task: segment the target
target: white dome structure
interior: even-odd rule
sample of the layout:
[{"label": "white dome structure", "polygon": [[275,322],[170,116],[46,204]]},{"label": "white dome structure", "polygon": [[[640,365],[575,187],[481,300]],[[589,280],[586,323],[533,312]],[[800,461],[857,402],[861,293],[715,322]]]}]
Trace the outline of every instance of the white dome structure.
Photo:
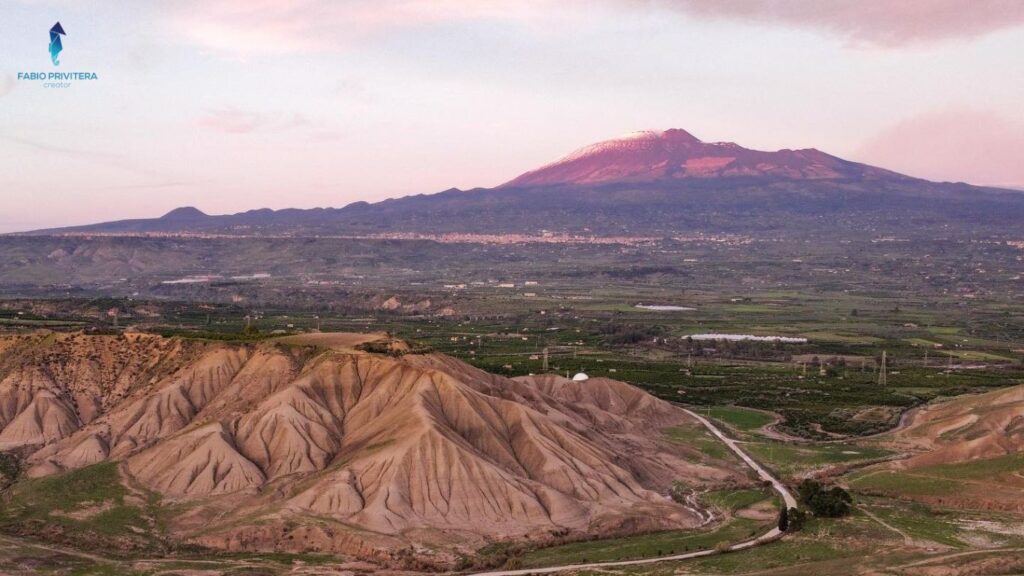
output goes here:
[{"label": "white dome structure", "polygon": [[572,381],[577,382],[583,382],[589,380],[589,376],[583,372],[579,372],[573,376]]}]

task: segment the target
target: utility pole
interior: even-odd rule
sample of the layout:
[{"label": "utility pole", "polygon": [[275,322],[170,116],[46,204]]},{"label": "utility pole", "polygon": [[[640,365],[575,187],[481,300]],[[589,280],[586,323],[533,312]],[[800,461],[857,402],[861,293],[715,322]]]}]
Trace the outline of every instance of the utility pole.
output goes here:
[{"label": "utility pole", "polygon": [[545,346],[543,350],[543,363],[542,370],[546,373],[549,369],[549,349]]},{"label": "utility pole", "polygon": [[928,360],[929,352],[926,348],[925,352],[923,364],[923,367],[927,368],[928,366]]},{"label": "utility pole", "polygon": [[887,374],[886,370],[887,356],[887,352],[883,350],[881,358],[881,363],[879,373],[879,377],[878,384],[884,387],[887,383]]}]

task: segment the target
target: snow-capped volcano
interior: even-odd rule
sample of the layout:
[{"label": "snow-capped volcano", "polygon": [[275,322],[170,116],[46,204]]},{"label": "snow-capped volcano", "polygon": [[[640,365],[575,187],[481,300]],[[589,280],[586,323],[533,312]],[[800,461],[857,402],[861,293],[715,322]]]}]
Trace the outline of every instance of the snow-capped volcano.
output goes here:
[{"label": "snow-capped volcano", "polygon": [[520,176],[504,185],[508,187],[524,187],[563,184],[593,184],[615,182],[645,182],[685,178],[709,178],[747,176],[764,176],[791,179],[825,179],[893,177],[898,175],[884,170],[843,160],[815,149],[764,151],[751,150],[730,142],[705,143],[681,128],[662,131],[643,131],[604,141],[584,147],[555,162]]}]

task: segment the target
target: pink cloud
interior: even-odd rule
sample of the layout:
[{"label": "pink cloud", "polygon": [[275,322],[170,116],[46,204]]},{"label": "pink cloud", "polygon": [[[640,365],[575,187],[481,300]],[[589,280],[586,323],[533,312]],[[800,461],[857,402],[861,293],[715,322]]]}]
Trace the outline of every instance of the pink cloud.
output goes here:
[{"label": "pink cloud", "polygon": [[1024,24],[1024,3],[1020,0],[661,0],[662,5],[672,6],[696,17],[721,18],[786,25],[822,30],[846,38],[852,45],[869,45],[892,47],[956,38],[969,38]]},{"label": "pink cloud", "polygon": [[203,127],[215,131],[230,134],[245,134],[260,131],[281,131],[309,125],[309,121],[301,115],[297,114],[286,115],[274,113],[268,114],[230,109],[212,110],[199,117],[198,124]]},{"label": "pink cloud", "polygon": [[991,113],[968,109],[954,109],[919,116],[905,120],[883,131],[866,142],[855,155],[858,160],[915,176],[942,181],[965,181],[973,184],[1024,188],[1024,165],[1021,161],[1021,152],[1024,148],[1024,121],[1004,117]]},{"label": "pink cloud", "polygon": [[313,52],[338,48],[390,30],[447,22],[487,18],[510,19],[524,19],[543,13],[542,8],[553,3],[549,0],[521,0],[517,3],[486,0],[296,0],[287,3],[274,0],[180,0],[172,11],[173,27],[196,45],[219,52],[233,54],[279,54]]},{"label": "pink cloud", "polygon": [[287,3],[274,0],[178,0],[172,7],[172,25],[191,42],[206,49],[234,55],[302,53],[334,49],[392,30],[450,22],[487,19],[526,22],[533,22],[571,13],[577,18],[599,6],[628,11],[658,8],[677,10],[697,18],[727,19],[814,29],[843,37],[851,44],[893,47],[957,38],[969,38],[1024,24],[1024,0],[517,0],[295,0]]}]

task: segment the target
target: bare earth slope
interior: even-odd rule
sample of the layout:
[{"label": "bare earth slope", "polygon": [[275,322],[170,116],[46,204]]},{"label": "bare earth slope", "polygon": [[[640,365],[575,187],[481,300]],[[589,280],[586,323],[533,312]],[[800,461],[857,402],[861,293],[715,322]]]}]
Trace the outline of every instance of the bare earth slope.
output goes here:
[{"label": "bare earth slope", "polygon": [[914,468],[997,457],[1024,452],[1024,387],[1019,386],[977,395],[963,396],[946,402],[928,407],[916,413],[907,427],[896,433],[896,441],[907,448],[923,451],[905,461],[904,466]]},{"label": "bare earth slope", "polygon": [[[187,341],[144,335],[105,336],[39,335],[0,339],[0,449],[23,453],[29,476],[46,476],[108,460],[120,461],[123,481],[162,494],[164,503],[182,502],[170,524],[175,537],[212,547],[234,550],[320,550],[386,560],[405,550],[469,550],[495,539],[549,538],[553,535],[696,526],[697,512],[672,502],[666,495],[673,480],[684,479],[694,486],[735,476],[734,468],[697,463],[691,452],[663,440],[665,427],[694,424],[685,412],[624,383],[600,378],[581,383],[552,376],[509,379],[487,374],[454,359],[434,354],[404,354],[404,347],[391,342],[374,349],[389,350],[390,354],[372,354],[351,348],[361,337],[244,345]],[[446,552],[436,552],[436,563],[444,564]]]},{"label": "bare earth slope", "polygon": [[922,502],[928,505],[955,509],[1017,513],[1024,512],[1024,501],[1020,498],[1024,490],[1024,386],[1016,386],[981,394],[961,396],[929,405],[915,412],[905,426],[877,438],[882,445],[903,453],[906,457],[867,468],[856,473],[851,481],[853,486],[875,494]]}]

